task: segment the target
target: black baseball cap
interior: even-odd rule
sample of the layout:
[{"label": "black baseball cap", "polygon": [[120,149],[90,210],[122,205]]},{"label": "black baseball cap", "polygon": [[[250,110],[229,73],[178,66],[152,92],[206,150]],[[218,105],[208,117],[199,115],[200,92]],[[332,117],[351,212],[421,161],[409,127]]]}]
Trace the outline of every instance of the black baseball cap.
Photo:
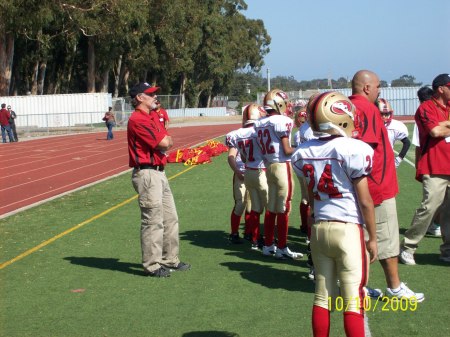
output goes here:
[{"label": "black baseball cap", "polygon": [[160,87],[152,86],[146,82],[140,82],[130,89],[129,94],[132,97],[130,98],[135,98],[137,95],[142,93],[149,94],[154,93],[160,89]]},{"label": "black baseball cap", "polygon": [[440,74],[433,80],[432,85],[433,90],[436,90],[438,87],[443,86],[450,86],[450,75],[448,74]]}]

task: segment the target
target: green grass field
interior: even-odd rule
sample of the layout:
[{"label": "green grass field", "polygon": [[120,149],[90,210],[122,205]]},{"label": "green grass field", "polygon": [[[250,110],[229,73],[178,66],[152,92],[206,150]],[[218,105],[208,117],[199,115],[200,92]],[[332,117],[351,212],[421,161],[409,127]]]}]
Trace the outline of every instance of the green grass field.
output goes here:
[{"label": "green grass field", "polygon": [[[233,245],[228,244],[229,216],[233,205],[232,190],[232,175],[224,154],[211,162],[185,171],[187,167],[179,164],[170,164],[167,170],[180,217],[181,259],[192,264],[191,271],[176,273],[166,280],[144,277],[141,267],[139,231],[140,214],[129,173],[49,202],[0,221],[0,336],[7,337],[162,336],[206,337],[311,336],[310,319],[315,284],[307,279],[306,258],[298,261],[278,261],[251,250],[249,244]],[[449,315],[450,294],[446,286],[449,278],[449,266],[438,260],[440,238],[425,237],[416,255],[417,266],[400,266],[401,279],[413,289],[425,293],[426,299],[415,311],[380,305],[368,312],[369,322],[373,336],[425,336],[442,337],[450,335],[450,329],[446,322]],[[421,185],[414,180],[414,169],[404,161],[398,171],[401,192],[397,199],[399,222],[403,233],[421,199]],[[294,206],[290,219],[289,245],[293,250],[306,251],[305,241],[299,230],[299,208]],[[371,266],[369,285],[385,290],[384,275],[378,262]],[[331,336],[344,336],[341,312],[332,313]],[[298,206],[300,189],[296,186],[293,204]],[[408,158],[413,161],[413,149]]]}]

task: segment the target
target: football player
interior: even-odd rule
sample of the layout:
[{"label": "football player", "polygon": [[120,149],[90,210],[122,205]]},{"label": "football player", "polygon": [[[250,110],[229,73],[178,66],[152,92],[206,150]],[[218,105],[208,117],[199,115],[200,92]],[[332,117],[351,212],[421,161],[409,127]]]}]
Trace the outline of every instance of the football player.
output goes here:
[{"label": "football player", "polygon": [[398,168],[408,151],[411,144],[411,142],[408,137],[408,130],[404,123],[400,121],[393,119],[393,114],[394,112],[390,104],[386,99],[382,98],[378,98],[376,104],[380,112],[386,128],[388,132],[389,141],[393,150],[395,141],[400,140],[402,143],[402,148],[399,153],[395,158],[395,167]]},{"label": "football player", "polygon": [[[364,286],[367,282],[368,274],[368,265],[376,260],[377,250],[376,228],[373,202],[368,189],[367,176],[372,168],[373,149],[364,142],[351,138],[355,130],[353,121],[354,107],[348,98],[337,92],[328,92],[317,95],[308,106],[309,123],[317,138],[301,144],[292,156],[293,169],[297,175],[306,178],[310,195],[310,200],[314,200],[312,216],[314,220],[311,232],[311,248],[315,269],[315,294],[312,314],[313,336],[329,336],[330,311],[335,303],[337,293],[336,284],[339,279],[340,291],[339,297],[343,300],[345,332],[347,336],[364,336],[364,301],[365,293]],[[365,243],[363,227],[365,223],[369,239]]]},{"label": "football player", "polygon": [[[274,254],[276,258],[281,259],[289,258],[294,259],[301,258],[303,254],[290,251],[287,245],[288,224],[293,188],[293,180],[291,162],[290,157],[294,150],[290,145],[291,133],[293,125],[293,120],[286,115],[290,115],[288,98],[285,92],[279,89],[273,89],[266,94],[264,98],[264,108],[268,115],[265,118],[255,121],[256,139],[258,145],[261,150],[266,168],[267,183],[269,188],[268,205],[268,212],[264,222],[264,240],[263,255],[270,255]],[[274,243],[275,223],[277,225],[278,243],[278,247]]]},{"label": "football player", "polygon": [[[247,211],[249,211],[248,219],[248,223],[246,231],[250,236],[252,243],[252,249],[258,249],[258,241],[260,234],[259,228],[260,222],[260,215],[267,205],[267,198],[268,192],[267,181],[265,175],[265,169],[261,153],[255,142],[253,123],[257,120],[266,115],[265,110],[260,106],[256,104],[251,104],[246,106],[243,112],[243,117],[242,128],[228,133],[226,137],[226,145],[230,147],[228,161],[230,166],[235,173],[234,184],[235,205],[231,217],[231,230],[230,241],[235,243],[239,239],[238,230],[240,219],[237,218],[238,211],[242,210],[241,204],[238,200],[242,200],[242,192],[237,192],[246,190],[251,201]],[[241,170],[238,170],[232,157],[242,158],[242,164]]]}]

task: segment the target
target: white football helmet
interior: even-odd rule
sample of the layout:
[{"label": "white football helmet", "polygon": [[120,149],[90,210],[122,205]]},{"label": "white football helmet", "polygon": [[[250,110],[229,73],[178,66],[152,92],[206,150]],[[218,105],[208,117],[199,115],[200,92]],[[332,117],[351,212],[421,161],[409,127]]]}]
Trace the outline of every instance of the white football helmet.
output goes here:
[{"label": "white football helmet", "polygon": [[247,125],[252,124],[257,120],[261,118],[266,116],[267,114],[263,107],[260,105],[252,103],[252,104],[247,105],[244,109],[243,114],[243,118],[242,122],[243,126]]},{"label": "white football helmet", "polygon": [[308,111],[309,123],[312,130],[317,133],[324,133],[334,135],[338,135],[350,137],[355,137],[357,132],[355,129],[354,120],[355,108],[349,98],[338,92],[325,92],[314,97],[308,104]]},{"label": "white football helmet", "polygon": [[292,104],[290,104],[287,94],[283,91],[279,89],[273,89],[266,94],[264,98],[264,109],[269,112],[271,111],[275,111],[279,114],[288,116],[292,116]]},{"label": "white football helmet", "polygon": [[379,110],[383,120],[386,126],[388,126],[391,122],[393,118],[393,112],[394,112],[390,104],[386,99],[382,98],[378,98],[376,102],[376,104]]}]

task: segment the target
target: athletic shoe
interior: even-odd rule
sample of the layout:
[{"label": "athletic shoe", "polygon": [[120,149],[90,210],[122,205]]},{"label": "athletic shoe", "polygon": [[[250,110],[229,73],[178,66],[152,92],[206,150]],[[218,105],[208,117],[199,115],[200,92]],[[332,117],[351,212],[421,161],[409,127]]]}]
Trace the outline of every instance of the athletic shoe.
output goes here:
[{"label": "athletic shoe", "polygon": [[270,246],[263,246],[262,251],[263,255],[268,256],[275,254],[276,250],[277,252],[277,247],[273,244]]},{"label": "athletic shoe", "polygon": [[391,288],[387,288],[386,293],[391,297],[397,297],[398,299],[413,300],[413,299],[417,300],[418,303],[422,302],[425,298],[423,293],[416,293],[414,292],[410,289],[402,282],[400,285],[400,289],[397,291],[392,290]]},{"label": "athletic shoe", "polygon": [[233,244],[241,244],[243,243],[241,239],[240,238],[238,233],[233,233],[229,235],[229,241]]},{"label": "athletic shoe", "polygon": [[311,268],[312,266],[313,268],[313,262],[311,253],[308,253],[307,256],[307,266]]},{"label": "athletic shoe", "polygon": [[440,237],[442,236],[441,231],[441,226],[433,222],[429,227],[427,230],[427,234],[428,234],[432,236]]},{"label": "athletic shoe", "polygon": [[257,240],[252,240],[251,249],[254,250],[262,250],[264,245],[264,239],[260,238]]},{"label": "athletic shoe", "polygon": [[439,259],[444,262],[450,263],[450,257],[446,256],[440,256]]},{"label": "athletic shoe", "polygon": [[313,280],[315,280],[315,272],[314,267],[311,267],[308,274],[308,279]]},{"label": "athletic shoe", "polygon": [[244,239],[251,242],[252,240],[252,234],[250,233],[244,234]]},{"label": "athletic shoe", "polygon": [[295,259],[302,258],[303,256],[303,254],[298,252],[293,252],[287,247],[286,247],[282,249],[277,249],[275,253],[275,258],[280,259],[287,259],[287,258],[291,259]]},{"label": "athletic shoe", "polygon": [[158,277],[156,278],[170,277],[170,270],[166,268],[163,266],[160,267],[160,268],[152,272],[146,271],[145,272],[146,275],[150,277]]},{"label": "athletic shoe", "polygon": [[399,260],[404,264],[409,265],[416,265],[415,259],[414,258],[414,254],[409,252],[405,250],[401,250],[401,252],[399,256]]},{"label": "athletic shoe", "polygon": [[185,271],[190,269],[191,267],[191,265],[187,263],[181,262],[179,262],[177,266],[163,266],[171,271]]},{"label": "athletic shoe", "polygon": [[381,289],[374,289],[366,286],[365,288],[366,296],[367,296],[375,300],[381,299],[384,295]]}]

